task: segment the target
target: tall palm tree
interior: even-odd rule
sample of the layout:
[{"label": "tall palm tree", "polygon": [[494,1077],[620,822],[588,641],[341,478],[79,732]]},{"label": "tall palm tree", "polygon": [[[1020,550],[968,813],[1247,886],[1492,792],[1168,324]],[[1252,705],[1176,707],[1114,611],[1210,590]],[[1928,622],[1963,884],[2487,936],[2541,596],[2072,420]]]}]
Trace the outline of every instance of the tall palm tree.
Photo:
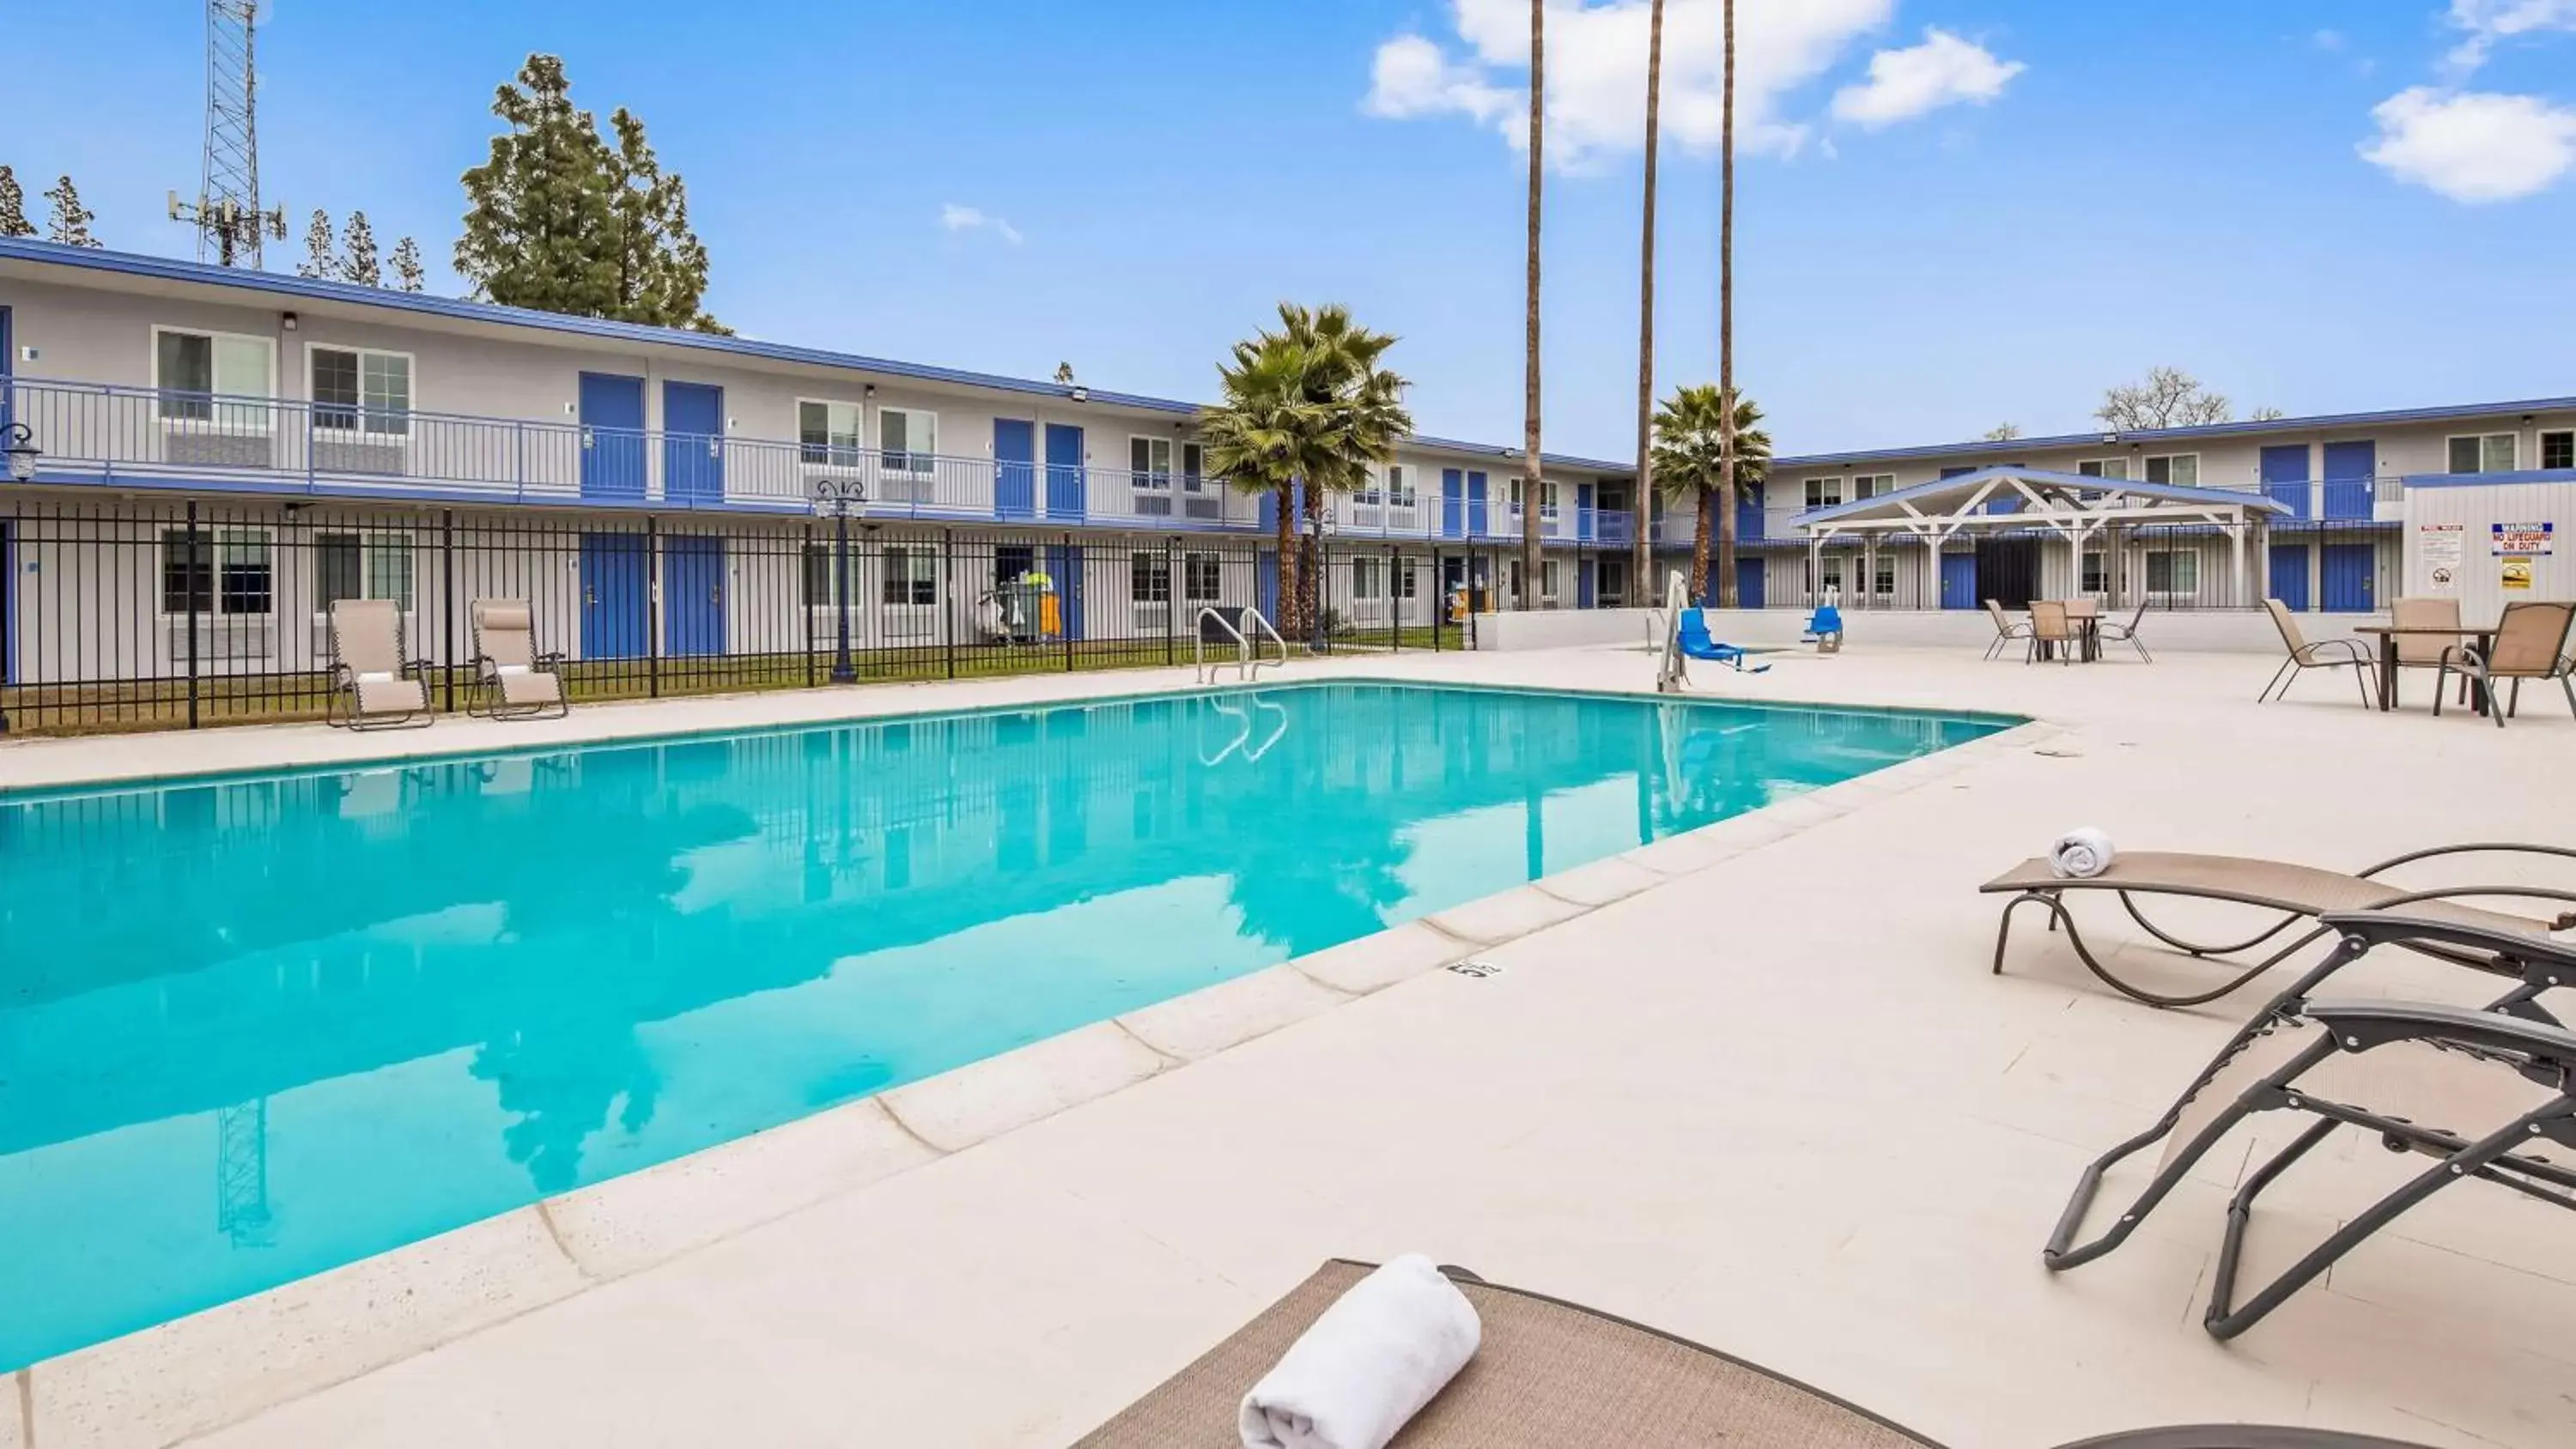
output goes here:
[{"label": "tall palm tree", "polygon": [[1333,303],[1314,310],[1284,302],[1280,308],[1281,334],[1306,352],[1307,362],[1302,388],[1306,402],[1317,411],[1322,425],[1303,450],[1299,476],[1303,484],[1303,522],[1312,567],[1301,575],[1304,592],[1301,622],[1311,630],[1320,620],[1322,524],[1328,495],[1361,491],[1373,484],[1376,466],[1392,459],[1395,442],[1411,430],[1411,420],[1401,401],[1405,380],[1380,365],[1397,338],[1358,326],[1347,308]]},{"label": "tall palm tree", "polygon": [[1652,459],[1657,487],[1669,504],[1693,504],[1698,514],[1692,569],[1694,600],[1704,599],[1712,518],[1723,514],[1731,523],[1738,492],[1758,485],[1766,475],[1772,447],[1758,405],[1738,396],[1730,409],[1722,399],[1732,396],[1717,386],[1704,384],[1679,389],[1656,414]]},{"label": "tall palm tree", "polygon": [[1300,439],[1314,423],[1302,392],[1307,360],[1303,350],[1285,338],[1267,332],[1233,346],[1231,364],[1219,365],[1221,402],[1201,414],[1198,426],[1208,472],[1241,491],[1272,494],[1281,619],[1274,622],[1283,633],[1296,633],[1295,605],[1300,598],[1295,541],[1297,518],[1293,500]]},{"label": "tall palm tree", "polygon": [[[1732,375],[1732,234],[1734,211],[1736,44],[1735,35],[1735,0],[1723,0],[1722,166],[1720,264],[1720,391],[1732,398],[1735,393]],[[1718,598],[1721,608],[1738,605],[1737,534],[1735,504],[1739,485],[1732,409],[1724,413],[1725,441],[1721,490],[1726,506],[1719,510]],[[1694,596],[1705,597],[1705,562],[1694,560]]]},{"label": "tall palm tree", "polygon": [[1632,584],[1627,601],[1632,607],[1659,603],[1652,578],[1651,501],[1654,495],[1652,432],[1654,397],[1653,344],[1660,70],[1665,0],[1651,0],[1645,122],[1636,459],[1636,478],[1632,494]]},{"label": "tall palm tree", "polygon": [[1540,505],[1543,486],[1541,403],[1540,320],[1544,102],[1544,0],[1531,0],[1531,37],[1528,148],[1525,349],[1525,417],[1521,552],[1522,578],[1517,607],[1531,609],[1537,601],[1540,566]]}]

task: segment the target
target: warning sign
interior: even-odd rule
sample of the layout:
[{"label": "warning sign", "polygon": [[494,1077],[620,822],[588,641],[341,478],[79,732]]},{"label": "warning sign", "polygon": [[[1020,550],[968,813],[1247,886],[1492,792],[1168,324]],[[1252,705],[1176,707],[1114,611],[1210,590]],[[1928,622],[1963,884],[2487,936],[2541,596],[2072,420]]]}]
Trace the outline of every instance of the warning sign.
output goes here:
[{"label": "warning sign", "polygon": [[2417,533],[2418,555],[2431,592],[2447,595],[2457,589],[2464,553],[2464,524],[2454,523],[2419,523]]},{"label": "warning sign", "polygon": [[2554,522],[2496,523],[2491,525],[2491,553],[2499,557],[2515,555],[2528,556],[2549,556],[2553,551]]},{"label": "warning sign", "polygon": [[2532,558],[2525,556],[2511,556],[2504,559],[2501,566],[2501,587],[2507,591],[2527,591],[2531,588],[2533,575]]}]

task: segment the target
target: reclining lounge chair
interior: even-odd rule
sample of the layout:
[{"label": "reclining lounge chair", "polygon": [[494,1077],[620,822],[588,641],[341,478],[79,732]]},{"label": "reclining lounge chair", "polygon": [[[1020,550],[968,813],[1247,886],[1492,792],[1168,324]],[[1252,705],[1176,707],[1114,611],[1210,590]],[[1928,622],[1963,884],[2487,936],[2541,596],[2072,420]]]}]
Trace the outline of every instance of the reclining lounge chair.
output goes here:
[{"label": "reclining lounge chair", "polygon": [[[2533,999],[2549,986],[2576,983],[2576,949],[2447,921],[2365,912],[2331,914],[2324,923],[2343,936],[2334,953],[2239,1032],[2153,1126],[2087,1165],[2042,1255],[2051,1272],[2082,1265],[2117,1248],[2206,1154],[2247,1117],[2266,1111],[2293,1111],[2315,1119],[2303,1132],[2244,1176],[2227,1209],[2226,1229],[2203,1324],[2219,1339],[2241,1333],[2387,1223],[2453,1182],[2477,1177],[2576,1210],[2576,1169],[2530,1149],[2576,1149],[2576,1035],[2556,1023]],[[2434,1157],[2434,1165],[2357,1213],[2338,1213],[2339,1228],[2240,1305],[2234,1292],[2244,1236],[2256,1198],[2288,1168],[2345,1125],[2376,1135],[2389,1149]],[[2321,1001],[2306,994],[2326,975],[2381,944],[2468,951],[2524,962],[2525,982],[2484,1010],[2393,1001]],[[2074,1241],[2107,1170],[2159,1140],[2166,1144],[2157,1172],[2108,1230],[2081,1245]]]},{"label": "reclining lounge chair", "polygon": [[496,719],[562,717],[569,709],[557,668],[563,660],[559,653],[535,653],[531,609],[525,600],[475,600],[469,608],[475,651],[474,711]]},{"label": "reclining lounge chair", "polygon": [[407,657],[404,647],[402,612],[393,600],[340,599],[330,604],[330,636],[333,654],[326,705],[326,723],[355,730],[425,726],[434,722],[421,662]]},{"label": "reclining lounge chair", "polygon": [[[2317,924],[2257,962],[2215,960],[2233,975],[2209,990],[2179,994],[2157,992],[2123,979],[2096,957],[2079,932],[2063,898],[2070,892],[2114,892],[2131,918],[2163,944],[2194,958],[2228,958],[2253,950],[2298,924],[2333,912],[2412,907],[2414,915],[2483,927],[2514,937],[2545,939],[2551,931],[2576,928],[2576,911],[2541,920],[2456,903],[2462,897],[2517,897],[2576,904],[2576,893],[2529,886],[2493,885],[2407,890],[2374,877],[2415,861],[2473,853],[2519,853],[2576,859],[2576,849],[2509,843],[2475,843],[2411,852],[2350,874],[2261,859],[2164,852],[2121,853],[2100,876],[2060,879],[2045,858],[2033,858],[1979,887],[1983,893],[2010,893],[1999,928],[1992,970],[2002,974],[2012,915],[2023,905],[2039,905],[2091,973],[2126,996],[2155,1006],[2176,1007],[2202,1004],[2230,994],[2327,932]],[[2281,913],[2281,919],[2244,940],[2221,944],[2190,941],[2146,918],[2138,897],[2165,897],[2230,902]],[[2486,970],[2476,954],[2427,940],[2408,949]]]},{"label": "reclining lounge chair", "polygon": [[[1485,1282],[1459,1268],[1444,1269],[1474,1307],[1482,1326],[1482,1346],[1457,1377],[1395,1436],[1388,1449],[1700,1449],[1939,1449],[1935,1442],[1847,1402],[1698,1344],[1561,1300]],[[1370,1271],[1366,1264],[1335,1259],[1208,1353],[1075,1445],[1075,1449],[1239,1449],[1238,1407],[1244,1395],[1331,1303]],[[2066,1449],[2408,1449],[2394,1441],[2310,1429],[2208,1426],[2154,1429],[2087,1440]]]}]

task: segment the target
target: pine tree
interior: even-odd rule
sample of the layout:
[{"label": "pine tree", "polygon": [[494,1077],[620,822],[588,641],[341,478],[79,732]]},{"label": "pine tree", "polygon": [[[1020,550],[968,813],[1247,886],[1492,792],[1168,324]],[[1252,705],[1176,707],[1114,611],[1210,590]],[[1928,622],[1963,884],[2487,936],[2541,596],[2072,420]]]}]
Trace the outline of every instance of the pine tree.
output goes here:
[{"label": "pine tree", "polygon": [[37,234],[37,229],[25,218],[23,191],[10,166],[0,165],[0,237],[30,237]]},{"label": "pine tree", "polygon": [[423,292],[425,285],[425,274],[418,246],[413,238],[406,236],[399,240],[390,256],[390,264],[399,290],[411,293]]},{"label": "pine tree", "polygon": [[510,129],[492,140],[488,162],[463,175],[469,206],[454,254],[456,268],[480,298],[548,311],[714,331],[726,330],[701,308],[710,270],[706,250],[689,226],[685,188],[680,176],[661,170],[639,118],[622,108],[611,115],[615,144],[602,136],[592,113],[575,108],[560,58],[531,54],[515,81],[498,87],[492,110]]},{"label": "pine tree", "polygon": [[305,237],[307,258],[297,264],[296,275],[308,278],[333,278],[340,274],[340,264],[335,252],[333,228],[326,211],[317,207],[312,213]]},{"label": "pine tree", "polygon": [[48,240],[58,244],[94,248],[101,246],[89,230],[89,223],[96,219],[95,214],[83,207],[70,176],[59,176],[57,186],[45,194],[51,208]]},{"label": "pine tree", "polygon": [[345,229],[341,279],[366,286],[382,286],[382,277],[377,248],[370,225],[362,211],[352,211]]}]

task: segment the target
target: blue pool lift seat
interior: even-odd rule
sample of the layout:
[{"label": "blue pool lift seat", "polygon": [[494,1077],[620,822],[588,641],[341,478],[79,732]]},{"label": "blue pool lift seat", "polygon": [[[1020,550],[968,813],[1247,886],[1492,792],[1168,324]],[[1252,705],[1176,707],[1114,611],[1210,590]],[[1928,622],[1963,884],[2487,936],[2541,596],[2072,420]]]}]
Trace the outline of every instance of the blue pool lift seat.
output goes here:
[{"label": "blue pool lift seat", "polygon": [[1745,652],[1741,647],[1714,641],[1708,629],[1704,612],[1696,607],[1681,611],[1679,618],[1678,647],[1685,658],[1725,663],[1741,671],[1745,667]]},{"label": "blue pool lift seat", "polygon": [[1842,643],[1843,623],[1838,607],[1832,604],[1822,604],[1816,608],[1807,623],[1801,642],[1815,643],[1820,653],[1837,653]]}]

